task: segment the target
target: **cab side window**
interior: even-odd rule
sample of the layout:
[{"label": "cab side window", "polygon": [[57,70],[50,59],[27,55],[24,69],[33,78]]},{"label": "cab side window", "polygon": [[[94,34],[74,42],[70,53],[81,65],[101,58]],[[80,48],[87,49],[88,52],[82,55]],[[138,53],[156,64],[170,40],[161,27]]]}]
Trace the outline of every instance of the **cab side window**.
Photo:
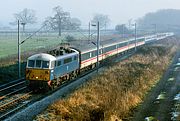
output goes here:
[{"label": "cab side window", "polygon": [[42,64],[42,68],[49,68],[49,61],[43,61]]},{"label": "cab side window", "polygon": [[51,68],[54,68],[55,66],[55,61],[52,61],[51,64]]}]

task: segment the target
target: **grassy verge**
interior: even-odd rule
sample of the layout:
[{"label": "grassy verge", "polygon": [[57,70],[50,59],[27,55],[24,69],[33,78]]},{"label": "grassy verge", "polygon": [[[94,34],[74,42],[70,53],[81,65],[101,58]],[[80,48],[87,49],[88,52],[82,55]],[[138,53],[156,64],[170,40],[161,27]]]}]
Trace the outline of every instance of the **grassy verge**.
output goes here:
[{"label": "grassy verge", "polygon": [[64,99],[62,99],[49,106],[47,110],[45,110],[42,114],[38,115],[35,119],[40,121],[43,120],[70,120],[77,121],[88,120],[86,121],[111,120],[113,121],[118,120],[130,120],[132,115],[133,110],[141,103],[146,95],[156,84],[161,77],[164,72],[167,68],[177,48],[175,45],[176,41],[175,40],[171,41],[167,40],[163,41],[163,45],[161,44],[152,45],[143,47],[138,50],[137,54],[130,58],[122,62],[120,62],[109,67],[101,74],[95,77],[87,83],[82,86],[73,93],[68,96]]}]

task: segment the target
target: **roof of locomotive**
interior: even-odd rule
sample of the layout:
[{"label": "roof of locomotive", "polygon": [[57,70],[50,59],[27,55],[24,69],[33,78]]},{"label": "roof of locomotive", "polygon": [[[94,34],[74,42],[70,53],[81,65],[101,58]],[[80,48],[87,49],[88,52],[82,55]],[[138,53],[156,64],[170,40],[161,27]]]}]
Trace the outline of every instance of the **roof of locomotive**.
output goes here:
[{"label": "roof of locomotive", "polygon": [[64,59],[70,57],[75,56],[79,54],[78,52],[75,52],[67,54],[63,55],[60,55],[55,58],[59,60],[60,59]]},{"label": "roof of locomotive", "polygon": [[28,60],[39,60],[48,61],[52,61],[56,60],[56,57],[53,56],[49,54],[43,53],[39,53],[41,54],[36,54],[29,57]]}]

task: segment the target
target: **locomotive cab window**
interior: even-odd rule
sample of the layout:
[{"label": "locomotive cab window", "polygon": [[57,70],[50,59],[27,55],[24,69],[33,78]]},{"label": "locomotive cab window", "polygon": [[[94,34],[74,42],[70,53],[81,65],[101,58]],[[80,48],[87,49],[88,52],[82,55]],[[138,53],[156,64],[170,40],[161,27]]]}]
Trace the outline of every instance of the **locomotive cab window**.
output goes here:
[{"label": "locomotive cab window", "polygon": [[41,60],[36,60],[36,66],[34,67],[40,68],[41,66]]},{"label": "locomotive cab window", "polygon": [[28,67],[34,67],[35,61],[33,60],[29,60],[28,63]]},{"label": "locomotive cab window", "polygon": [[42,68],[49,68],[49,61],[43,61],[42,64]]}]

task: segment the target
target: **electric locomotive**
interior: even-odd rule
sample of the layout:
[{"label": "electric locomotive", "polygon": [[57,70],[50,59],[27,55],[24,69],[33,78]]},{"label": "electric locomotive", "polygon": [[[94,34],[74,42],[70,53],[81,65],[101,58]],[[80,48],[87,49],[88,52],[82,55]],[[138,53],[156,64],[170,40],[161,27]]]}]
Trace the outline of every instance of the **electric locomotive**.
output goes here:
[{"label": "electric locomotive", "polygon": [[26,79],[29,80],[29,88],[33,90],[38,89],[44,88],[47,89],[52,89],[57,86],[61,84],[64,80],[67,80],[73,77],[75,77],[77,76],[80,65],[78,64],[80,63],[79,56],[79,52],[76,50],[72,48],[63,48],[61,47],[60,49],[56,49],[49,52],[49,54],[43,53],[32,55],[32,56],[28,58],[27,62],[26,73]]}]

